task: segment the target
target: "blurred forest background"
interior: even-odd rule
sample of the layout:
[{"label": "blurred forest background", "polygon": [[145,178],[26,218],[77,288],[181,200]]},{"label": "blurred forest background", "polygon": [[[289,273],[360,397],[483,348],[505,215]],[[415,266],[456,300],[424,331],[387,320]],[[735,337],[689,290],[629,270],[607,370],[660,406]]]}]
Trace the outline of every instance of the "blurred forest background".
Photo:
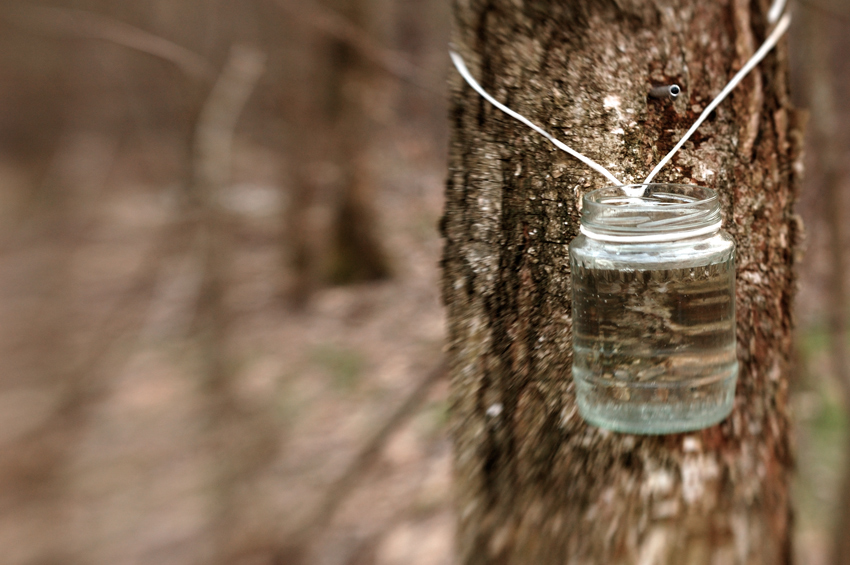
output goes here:
[{"label": "blurred forest background", "polygon": [[[452,564],[451,454],[446,428],[447,384],[442,363],[443,313],[439,298],[440,218],[445,174],[450,3],[445,0],[75,0],[38,2],[0,2],[0,540],[3,564],[257,563],[345,565]],[[845,402],[850,386],[845,316],[848,310],[845,218],[850,210],[850,5],[834,0],[795,2],[791,39],[796,105],[810,108],[806,185],[798,207],[808,233],[798,299],[798,366],[793,400],[798,424],[797,544],[799,563],[826,564],[839,516],[838,498],[850,436]]]}]

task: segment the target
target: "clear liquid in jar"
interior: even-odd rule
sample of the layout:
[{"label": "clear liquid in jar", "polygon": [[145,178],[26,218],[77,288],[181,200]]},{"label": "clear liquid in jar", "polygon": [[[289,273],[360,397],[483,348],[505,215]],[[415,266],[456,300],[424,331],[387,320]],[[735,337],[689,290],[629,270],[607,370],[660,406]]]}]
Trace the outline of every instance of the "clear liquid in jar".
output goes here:
[{"label": "clear liquid in jar", "polygon": [[594,424],[619,431],[637,433],[672,433],[704,428],[723,420],[731,411],[737,374],[734,297],[734,258],[719,263],[687,268],[641,270],[588,269],[573,262],[573,327],[574,351],[573,370],[579,407],[584,418]]}]

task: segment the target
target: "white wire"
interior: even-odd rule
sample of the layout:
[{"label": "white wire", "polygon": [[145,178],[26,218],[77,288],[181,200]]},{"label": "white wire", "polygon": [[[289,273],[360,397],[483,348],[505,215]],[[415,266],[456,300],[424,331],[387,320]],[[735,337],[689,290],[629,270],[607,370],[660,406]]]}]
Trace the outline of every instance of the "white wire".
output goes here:
[{"label": "white wire", "polygon": [[733,78],[713,101],[709,104],[696,121],[676,145],[656,166],[642,184],[648,184],[655,176],[669,161],[710,114],[738,84],[767,54],[776,44],[789,27],[791,18],[787,13],[779,22],[776,27],[763,44],[744,66]]},{"label": "white wire", "polygon": [[[769,36],[758,50],[736,74],[712,102],[705,109],[696,121],[670,152],[665,156],[645,179],[643,184],[648,184],[686,142],[711,113],[761,60],[773,49],[790,25],[791,17],[786,13]],[[500,110],[524,124],[545,137],[557,147],[581,161],[613,182],[617,185],[624,185],[621,181],[599,164],[561,142],[523,116],[497,101],[484,90],[471,75],[459,54],[450,50],[450,56],[457,70],[470,86],[484,98]],[[784,8],[785,0],[775,0],[768,14],[769,21],[775,21]],[[643,193],[642,187],[639,193]]]},{"label": "white wire", "polygon": [[452,60],[458,71],[468,84],[485,99],[503,112],[519,121],[545,137],[557,147],[581,161],[613,182],[617,185],[622,185],[624,184],[605,168],[586,156],[574,150],[531,122],[523,116],[497,101],[484,90],[475,80],[469,72],[462,58],[456,53],[450,50],[449,52]]},{"label": "white wire", "polygon": [[777,22],[782,13],[786,3],[786,0],[775,0],[772,5],[768,12],[767,16],[768,22],[772,24]]}]

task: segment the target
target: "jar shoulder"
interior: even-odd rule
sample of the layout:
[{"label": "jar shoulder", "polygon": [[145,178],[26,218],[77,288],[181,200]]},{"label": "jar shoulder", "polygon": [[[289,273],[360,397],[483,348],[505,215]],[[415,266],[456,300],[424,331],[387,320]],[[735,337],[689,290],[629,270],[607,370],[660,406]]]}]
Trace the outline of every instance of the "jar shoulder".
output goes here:
[{"label": "jar shoulder", "polygon": [[670,242],[644,243],[621,243],[605,242],[589,238],[582,233],[569,244],[571,260],[587,267],[621,268],[632,269],[667,267],[686,267],[734,261],[735,247],[734,239],[723,230],[709,236]]}]

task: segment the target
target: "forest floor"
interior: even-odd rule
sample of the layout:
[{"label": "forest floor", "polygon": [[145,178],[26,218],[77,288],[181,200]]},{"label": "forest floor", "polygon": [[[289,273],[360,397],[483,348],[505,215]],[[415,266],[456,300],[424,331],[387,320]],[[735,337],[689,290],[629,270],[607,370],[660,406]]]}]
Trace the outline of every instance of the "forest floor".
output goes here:
[{"label": "forest floor", "polygon": [[[383,283],[317,289],[305,310],[295,313],[284,307],[280,292],[286,283],[281,225],[284,177],[280,156],[241,137],[236,143],[233,186],[221,197],[234,219],[232,260],[227,270],[226,352],[242,420],[225,434],[224,448],[211,433],[218,415],[209,411],[202,382],[203,352],[196,330],[201,268],[192,240],[164,247],[177,209],[182,149],[173,137],[117,139],[97,132],[71,132],[63,140],[48,166],[49,175],[74,208],[34,221],[8,229],[0,287],[5,320],[30,321],[4,324],[2,340],[4,378],[0,392],[0,444],[7,449],[38,435],[69,390],[61,378],[41,377],[72,367],[70,377],[79,379],[88,399],[75,413],[73,443],[63,446],[56,464],[62,495],[49,502],[35,495],[5,502],[0,520],[0,551],[6,564],[28,563],[49,543],[62,543],[80,563],[206,563],[218,547],[211,530],[222,497],[220,477],[244,454],[239,446],[258,442],[262,457],[240,468],[239,480],[228,494],[236,544],[260,553],[271,544],[283,543],[305,525],[366,443],[423,380],[440,369],[444,330],[437,271],[441,245],[435,230],[442,206],[443,171],[431,162],[416,161],[417,140],[408,138],[406,156],[391,148],[378,153],[374,165],[398,176],[382,180],[379,214],[395,276]],[[352,563],[451,564],[453,519],[450,507],[450,447],[445,430],[447,382],[443,375],[399,425],[369,464],[350,472],[353,487],[309,546],[306,562],[331,565]],[[0,162],[1,179],[15,188],[32,180],[9,159]],[[6,209],[25,208],[29,203],[11,202]]]}]

